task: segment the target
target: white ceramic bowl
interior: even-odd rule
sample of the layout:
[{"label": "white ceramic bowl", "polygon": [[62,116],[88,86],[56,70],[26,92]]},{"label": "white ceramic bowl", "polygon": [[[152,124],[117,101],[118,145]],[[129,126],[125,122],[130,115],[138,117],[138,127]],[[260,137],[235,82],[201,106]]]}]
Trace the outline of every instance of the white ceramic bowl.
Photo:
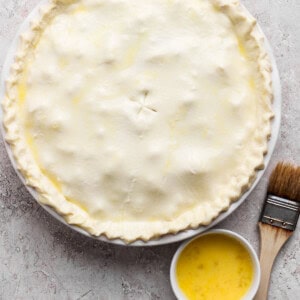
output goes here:
[{"label": "white ceramic bowl", "polygon": [[204,236],[214,234],[219,234],[228,236],[235,239],[241,243],[250,255],[252,262],[254,270],[254,277],[251,285],[246,295],[241,300],[252,300],[257,292],[259,286],[261,274],[259,261],[257,255],[255,251],[248,241],[240,235],[234,232],[227,230],[219,229],[215,229],[217,230],[212,230],[208,231],[189,240],[181,245],[177,250],[172,260],[170,271],[170,275],[171,285],[174,293],[178,300],[185,300],[187,299],[182,292],[178,285],[176,274],[176,270],[178,259],[183,250],[193,241]]}]

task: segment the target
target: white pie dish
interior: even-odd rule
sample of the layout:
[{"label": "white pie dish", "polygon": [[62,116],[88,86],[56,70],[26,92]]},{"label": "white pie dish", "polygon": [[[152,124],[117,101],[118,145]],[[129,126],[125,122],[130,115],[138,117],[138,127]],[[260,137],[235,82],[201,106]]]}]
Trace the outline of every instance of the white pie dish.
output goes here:
[{"label": "white pie dish", "polygon": [[[241,199],[232,205],[228,211],[224,214],[219,215],[222,218],[217,218],[214,222],[210,224],[210,226],[201,227],[197,230],[189,230],[178,234],[176,239],[174,240],[172,235],[164,237],[158,241],[154,241],[148,242],[146,244],[157,244],[168,243],[174,241],[183,239],[202,231],[212,226],[225,217],[237,207],[246,197],[248,193],[246,193]],[[276,138],[276,134],[278,131],[280,115],[280,98],[278,101],[276,94],[280,95],[280,88],[278,83],[278,94],[275,90],[275,102],[274,106],[277,105],[279,109],[278,108],[279,113],[277,113],[276,108],[273,109],[275,113],[276,117],[273,126],[272,138],[269,145],[269,154],[265,160],[265,166],[267,163],[269,158],[273,148],[274,148]],[[12,57],[14,55],[17,44],[17,42],[15,42],[13,47],[9,54],[8,59],[6,64],[6,68],[4,70],[3,78],[7,77],[6,76],[5,72],[7,72],[9,66],[11,61],[9,61]],[[26,30],[26,26],[28,26],[29,20],[34,17],[35,13],[37,13],[36,9],[30,16],[28,20],[23,25],[21,31]],[[132,244],[134,245],[144,245],[145,243],[139,241]],[[36,199],[36,194],[34,190],[29,189],[32,194]],[[274,73],[276,78],[276,67],[273,62]],[[262,173],[263,172],[259,172],[258,177],[256,181],[257,182]],[[47,209],[57,216],[52,210],[47,207]],[[122,242],[118,240],[114,240],[113,242],[122,243]],[[101,240],[106,240],[106,238],[100,237]],[[273,80],[275,83],[275,89],[276,87],[276,81],[274,78]],[[9,154],[11,157],[10,149],[8,149]],[[60,221],[62,219],[59,217]]]}]

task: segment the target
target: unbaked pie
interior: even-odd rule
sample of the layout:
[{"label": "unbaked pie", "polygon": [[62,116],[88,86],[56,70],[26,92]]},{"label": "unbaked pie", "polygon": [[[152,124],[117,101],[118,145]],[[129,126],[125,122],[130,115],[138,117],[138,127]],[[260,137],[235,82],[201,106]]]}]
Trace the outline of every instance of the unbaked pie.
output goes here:
[{"label": "unbaked pie", "polygon": [[120,238],[129,243],[138,239],[145,240],[210,223],[250,186],[258,168],[262,167],[270,130],[272,93],[271,82],[271,67],[255,20],[247,14],[237,1],[224,0],[53,0],[41,10],[40,16],[23,36],[7,83],[6,96],[3,103],[6,138],[12,149],[16,162],[28,185],[34,187],[41,203],[51,206],[71,224],[75,224],[95,236],[104,235],[111,239]]}]

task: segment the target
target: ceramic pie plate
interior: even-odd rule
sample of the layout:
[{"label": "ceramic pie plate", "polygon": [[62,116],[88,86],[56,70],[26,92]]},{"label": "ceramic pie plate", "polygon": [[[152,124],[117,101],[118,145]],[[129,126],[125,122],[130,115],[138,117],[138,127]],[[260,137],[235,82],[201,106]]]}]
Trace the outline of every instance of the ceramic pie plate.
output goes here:
[{"label": "ceramic pie plate", "polygon": [[[268,152],[264,159],[265,168],[257,172],[257,176],[250,189],[246,192],[236,201],[231,204],[228,210],[222,213],[212,222],[208,225],[199,227],[196,229],[191,229],[182,231],[176,234],[168,234],[156,239],[152,239],[146,242],[139,240],[129,244],[127,244],[120,239],[116,239],[110,240],[103,236],[95,237],[84,230],[76,226],[68,224],[64,219],[51,208],[38,202],[45,210],[58,220],[76,231],[86,236],[99,240],[115,244],[131,246],[153,246],[167,244],[180,241],[194,236],[205,231],[219,223],[227,217],[243,203],[262,177],[269,162],[277,141],[280,126],[281,112],[281,88],[279,75],[275,59],[269,43],[265,36],[265,47],[269,55],[272,65],[272,77],[274,98],[272,108],[275,116],[272,122],[271,137],[268,143]],[[49,0],[43,0],[38,5],[29,15],[22,24],[8,51],[1,75],[1,87],[0,96],[3,100],[5,92],[5,81],[8,76],[15,54],[17,51],[19,43],[19,36],[28,30],[30,22],[38,16],[41,7],[49,2]],[[37,201],[38,197],[37,192],[32,188],[26,185],[24,177],[22,175],[17,169],[16,163],[9,145],[4,141],[8,155],[15,170],[19,177],[30,193]],[[6,135],[1,120],[1,132],[3,137]],[[0,116],[2,120],[2,112],[0,109]],[[258,24],[257,29],[262,32]],[[249,14],[245,7],[244,9]]]}]

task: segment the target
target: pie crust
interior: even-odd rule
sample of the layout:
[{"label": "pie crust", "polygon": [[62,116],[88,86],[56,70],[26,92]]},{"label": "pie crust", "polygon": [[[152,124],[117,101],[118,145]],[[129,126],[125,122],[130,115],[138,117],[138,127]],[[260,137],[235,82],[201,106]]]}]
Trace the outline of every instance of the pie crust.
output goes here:
[{"label": "pie crust", "polygon": [[272,117],[271,65],[264,47],[263,37],[257,28],[255,19],[249,16],[237,1],[227,0],[144,0],[53,0],[41,9],[40,16],[21,37],[20,45],[7,82],[5,98],[3,102],[5,137],[11,148],[18,167],[28,184],[38,192],[38,201],[55,209],[70,224],[79,226],[94,236],[104,235],[110,239],[120,238],[128,243],[141,239],[145,241],[162,235],[208,224],[243,194],[251,185],[258,169],[263,168]]}]

